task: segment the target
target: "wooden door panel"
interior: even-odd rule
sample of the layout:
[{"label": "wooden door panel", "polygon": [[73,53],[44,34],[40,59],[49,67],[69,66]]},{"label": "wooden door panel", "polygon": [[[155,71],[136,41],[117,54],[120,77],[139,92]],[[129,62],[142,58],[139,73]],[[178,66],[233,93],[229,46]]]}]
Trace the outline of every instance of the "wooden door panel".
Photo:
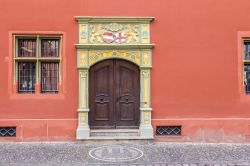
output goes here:
[{"label": "wooden door panel", "polygon": [[139,127],[139,117],[140,113],[139,108],[139,90],[140,86],[139,77],[139,68],[133,64],[129,62],[122,60],[120,60],[115,62],[115,80],[116,80],[115,84],[116,88],[115,92],[116,104],[116,127],[119,128],[135,128]]},{"label": "wooden door panel", "polygon": [[114,96],[113,89],[113,81],[114,83],[113,70],[114,66],[113,61],[104,61],[102,62],[97,64],[90,68],[90,74],[89,88],[90,92],[90,110],[89,115],[90,127],[93,128],[115,128],[113,115],[114,114],[113,105],[114,104],[113,100]]},{"label": "wooden door panel", "polygon": [[110,81],[110,73],[109,71],[111,66],[106,66],[98,68],[97,68],[94,74],[95,78],[94,79],[95,81],[94,86],[95,95],[94,116],[94,120],[97,121],[103,120],[108,121],[110,116],[109,115],[109,110],[111,106],[110,103],[110,85],[109,87]]},{"label": "wooden door panel", "polygon": [[123,121],[127,120],[132,121],[135,119],[135,112],[134,103],[120,103],[120,120]]},{"label": "wooden door panel", "polygon": [[95,85],[96,94],[99,95],[104,95],[108,96],[110,89],[109,85],[110,81],[109,76],[110,78],[110,73],[109,71],[111,70],[112,66],[103,66],[105,67],[101,67],[96,69],[94,74],[95,78],[95,80],[97,84],[93,84]]},{"label": "wooden door panel", "polygon": [[134,90],[133,91],[134,87],[134,83],[133,79],[134,71],[121,65],[118,62],[119,68],[118,72],[119,76],[117,79],[120,78],[119,83],[121,84],[117,86],[121,89],[120,90],[121,95],[127,95],[125,94],[129,95],[133,94]]},{"label": "wooden door panel", "polygon": [[110,105],[105,103],[97,103],[96,101],[95,106],[94,115],[95,113],[94,120],[97,121],[101,121],[103,120],[108,121],[109,119],[109,109]]},{"label": "wooden door panel", "polygon": [[90,74],[89,89],[90,98],[89,99],[90,110],[89,115],[89,122],[90,128],[138,128],[139,126],[140,115],[139,106],[139,96],[140,92],[139,90],[140,86],[139,77],[139,68],[135,65],[131,63],[124,60],[106,60],[92,66],[89,73]]}]

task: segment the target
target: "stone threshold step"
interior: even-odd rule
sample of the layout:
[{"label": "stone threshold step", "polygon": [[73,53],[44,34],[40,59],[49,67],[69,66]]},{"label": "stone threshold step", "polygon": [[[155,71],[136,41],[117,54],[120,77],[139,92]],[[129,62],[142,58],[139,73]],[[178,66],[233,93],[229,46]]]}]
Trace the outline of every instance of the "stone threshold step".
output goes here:
[{"label": "stone threshold step", "polygon": [[91,129],[90,132],[93,133],[139,133],[139,129]]},{"label": "stone threshold step", "polygon": [[135,136],[90,136],[89,138],[85,138],[85,140],[150,140],[154,138],[151,138],[147,137]]},{"label": "stone threshold step", "polygon": [[139,137],[140,135],[140,133],[138,129],[135,130],[131,129],[107,129],[103,130],[90,130],[90,136],[93,137],[118,137],[118,139],[120,139],[119,137],[124,137],[128,138],[133,136],[135,137]]}]

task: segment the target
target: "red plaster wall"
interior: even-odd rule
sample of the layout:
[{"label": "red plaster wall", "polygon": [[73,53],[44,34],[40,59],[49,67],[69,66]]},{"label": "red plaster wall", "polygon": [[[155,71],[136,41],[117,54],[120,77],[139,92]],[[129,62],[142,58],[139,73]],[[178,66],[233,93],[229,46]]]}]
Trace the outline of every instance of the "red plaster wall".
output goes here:
[{"label": "red plaster wall", "polygon": [[[76,0],[72,1],[64,0],[42,0],[38,1],[30,0],[0,0],[0,7],[0,119],[0,126],[9,125],[18,125],[17,141],[58,140],[74,140],[77,123],[77,113],[78,83],[76,63],[76,50],[74,46],[77,42],[77,23],[73,16],[154,16],[155,20],[151,27],[151,42],[157,45],[153,50],[153,61],[151,89],[152,97],[152,121],[153,125],[183,125],[182,137],[156,137],[156,140],[208,142],[244,142],[249,140],[250,130],[250,97],[243,94],[241,80],[241,58],[239,54],[240,45],[238,35],[240,31],[250,31],[250,17],[249,12],[250,0],[159,0],[155,1],[149,0]],[[12,56],[11,35],[13,31],[24,32],[64,32],[64,54],[63,93],[48,98],[38,94],[33,97],[13,97],[12,88]]]}]

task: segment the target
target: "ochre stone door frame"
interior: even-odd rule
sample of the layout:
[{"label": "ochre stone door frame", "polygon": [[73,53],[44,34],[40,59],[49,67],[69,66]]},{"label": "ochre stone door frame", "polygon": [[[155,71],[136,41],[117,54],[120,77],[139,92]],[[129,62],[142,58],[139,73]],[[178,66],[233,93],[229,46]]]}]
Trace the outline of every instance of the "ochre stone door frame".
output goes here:
[{"label": "ochre stone door frame", "polygon": [[[106,59],[115,59],[117,58],[129,61],[137,65],[140,69],[140,125],[139,129],[141,139],[153,139],[153,129],[151,123],[151,110],[152,112],[150,94],[150,72],[152,65],[152,49],[154,45],[150,43],[150,24],[153,19],[152,17],[83,17],[79,16],[75,18],[79,24],[79,42],[76,46],[77,50],[77,66],[79,74],[79,87],[78,121],[78,127],[76,133],[76,139],[80,140],[83,139],[91,139],[88,120],[89,104],[89,91],[88,87],[89,79],[89,68],[96,63]],[[106,39],[106,35],[111,35]]]}]

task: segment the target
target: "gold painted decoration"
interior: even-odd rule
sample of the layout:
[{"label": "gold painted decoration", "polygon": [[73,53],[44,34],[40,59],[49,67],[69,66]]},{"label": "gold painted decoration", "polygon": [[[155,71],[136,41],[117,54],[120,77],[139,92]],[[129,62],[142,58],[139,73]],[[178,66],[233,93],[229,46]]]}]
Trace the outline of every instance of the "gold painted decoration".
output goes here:
[{"label": "gold painted decoration", "polygon": [[83,126],[87,124],[87,114],[83,112],[80,112],[79,115],[80,120],[78,121],[80,121],[80,125]]},{"label": "gold painted decoration", "polygon": [[149,107],[149,94],[150,96],[149,87],[149,82],[150,74],[148,70],[144,70],[142,71],[143,85],[143,107]]},{"label": "gold painted decoration", "polygon": [[80,43],[82,44],[86,44],[87,42],[87,24],[81,24],[80,27],[80,32],[79,30],[80,34]]},{"label": "gold painted decoration", "polygon": [[82,108],[87,108],[87,90],[88,70],[80,70],[79,73],[80,77],[80,81],[79,86],[80,84],[79,90],[80,88],[80,94],[79,107]]},{"label": "gold painted decoration", "polygon": [[140,51],[138,50],[131,51],[125,50],[90,50],[89,53],[89,64],[91,65],[101,60],[111,58],[120,58],[128,60],[133,62],[139,65],[140,65]]},{"label": "gold painted decoration", "polygon": [[141,42],[139,40],[139,32],[138,25],[132,25],[128,24],[126,29],[124,33],[125,33],[126,37],[127,38],[126,43],[134,43],[132,42],[137,43]]},{"label": "gold painted decoration", "polygon": [[151,64],[150,59],[150,52],[148,51],[142,51],[142,64],[145,66],[147,66]]},{"label": "gold painted decoration", "polygon": [[146,124],[150,124],[151,119],[150,114],[150,112],[146,112],[142,113],[144,114],[143,118],[144,116],[144,123]]},{"label": "gold painted decoration", "polygon": [[83,78],[87,78],[88,72],[87,70],[81,70],[80,73],[80,77]]},{"label": "gold painted decoration", "polygon": [[106,30],[108,31],[115,32],[123,30],[124,26],[120,24],[116,23],[110,23],[112,24],[107,24],[105,27]]},{"label": "gold painted decoration", "polygon": [[103,35],[106,31],[103,24],[94,24],[96,25],[91,25],[89,26],[90,30],[89,38],[89,42],[93,44],[94,43],[104,43],[103,39],[102,35],[103,37]]},{"label": "gold painted decoration", "polygon": [[87,64],[87,51],[80,51],[80,65],[82,66],[86,66]]},{"label": "gold painted decoration", "polygon": [[142,33],[141,38],[141,42],[144,43],[150,43],[150,34],[149,33],[150,29],[150,25],[148,24],[142,24],[141,27],[141,31]]},{"label": "gold painted decoration", "polygon": [[112,23],[110,24],[92,24],[89,26],[90,30],[89,39],[90,44],[129,44],[140,43],[140,37],[139,28],[139,24],[126,24],[116,23]]}]

